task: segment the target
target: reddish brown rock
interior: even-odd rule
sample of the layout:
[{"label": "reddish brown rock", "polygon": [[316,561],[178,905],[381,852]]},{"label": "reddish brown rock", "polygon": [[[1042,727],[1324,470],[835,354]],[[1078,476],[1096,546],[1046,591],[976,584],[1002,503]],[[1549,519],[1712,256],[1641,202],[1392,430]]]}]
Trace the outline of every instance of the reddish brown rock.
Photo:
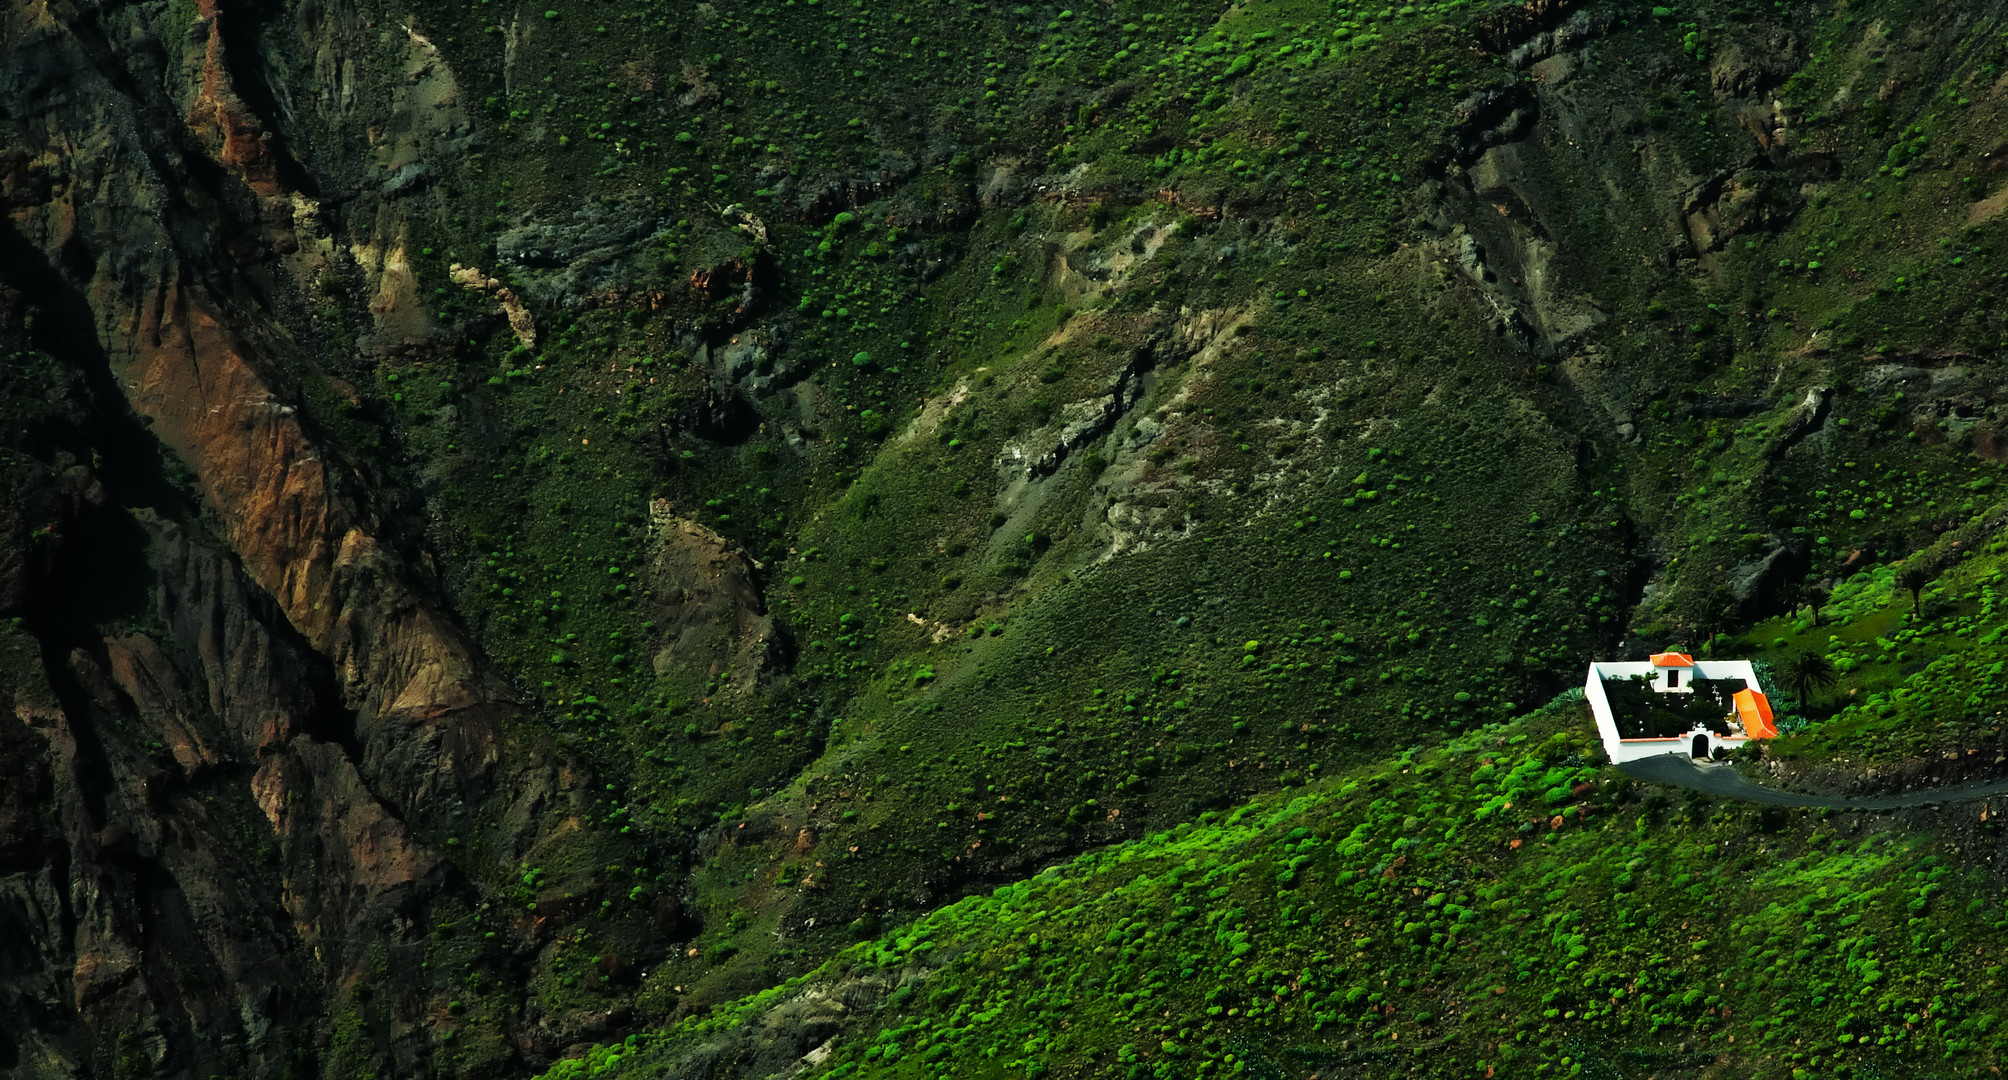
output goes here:
[{"label": "reddish brown rock", "polygon": [[238,94],[230,77],[221,23],[227,17],[217,0],[197,0],[198,16],[207,32],[200,89],[188,111],[188,127],[202,139],[216,159],[261,196],[277,195],[280,190],[270,145],[272,136]]}]

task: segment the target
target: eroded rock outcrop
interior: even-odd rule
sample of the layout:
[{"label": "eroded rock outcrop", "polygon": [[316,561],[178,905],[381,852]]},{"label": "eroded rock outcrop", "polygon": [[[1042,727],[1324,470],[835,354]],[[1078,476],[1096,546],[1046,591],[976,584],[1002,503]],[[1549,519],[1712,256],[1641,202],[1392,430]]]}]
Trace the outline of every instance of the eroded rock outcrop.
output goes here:
[{"label": "eroded rock outcrop", "polygon": [[647,572],[646,601],[656,627],[654,665],[657,673],[704,672],[742,690],[785,662],[787,639],[766,613],[756,575],[760,568],[747,554],[710,528],[676,515],[666,500],[658,500],[651,505],[651,524],[658,547]]},{"label": "eroded rock outcrop", "polygon": [[[363,1025],[340,1059],[383,1075],[412,1075],[429,1054],[433,983],[418,961],[433,904],[478,908],[488,893],[445,856],[444,839],[479,818],[493,825],[506,865],[548,831],[563,763],[532,751],[499,768],[514,693],[447,607],[424,543],[367,467],[312,418],[305,385],[325,377],[271,301],[284,288],[298,201],[255,96],[236,83],[221,27],[239,15],[205,6],[186,43],[103,27],[134,12],[81,13],[58,5],[0,13],[8,57],[35,56],[0,82],[0,103],[16,145],[4,165],[8,218],[0,224],[0,352],[38,385],[6,388],[11,422],[0,436],[0,616],[27,618],[5,628],[0,734],[0,1069],[31,1075],[271,1076],[316,1070],[342,1007]],[[130,77],[178,45],[192,81]],[[360,1010],[339,1003],[363,979],[391,991]]]}]

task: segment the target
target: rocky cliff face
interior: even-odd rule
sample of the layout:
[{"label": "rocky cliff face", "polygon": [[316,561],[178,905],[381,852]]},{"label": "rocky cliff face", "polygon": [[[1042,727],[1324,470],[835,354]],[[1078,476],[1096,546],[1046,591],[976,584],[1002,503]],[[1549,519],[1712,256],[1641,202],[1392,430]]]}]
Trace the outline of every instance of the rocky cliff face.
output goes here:
[{"label": "rocky cliff face", "polygon": [[[43,278],[26,291],[55,300],[53,311],[9,287],[4,328],[18,437],[5,501],[7,588],[6,778],[0,890],[8,944],[0,970],[0,1049],[17,1075],[294,1075],[323,1068],[424,1069],[442,987],[468,971],[426,973],[423,941],[443,912],[478,913],[495,897],[452,866],[443,853],[482,830],[488,858],[507,861],[578,824],[562,788],[586,787],[563,763],[510,737],[511,692],[455,624],[412,561],[362,528],[369,512],[352,475],[346,494],[329,491],[330,464],[212,322],[190,308],[171,309],[145,336],[180,344],[155,353],[143,374],[108,364],[130,396],[113,399],[65,354],[89,361],[92,343],[64,321],[61,286]],[[556,927],[503,918],[469,967],[507,972]],[[541,1049],[528,1034],[490,1049],[488,1069]],[[495,1026],[514,1034],[536,1017],[518,1013]]]},{"label": "rocky cliff face", "polygon": [[[479,818],[505,822],[495,859],[529,849],[547,828],[537,817],[560,768],[527,750],[504,765],[516,694],[449,609],[408,505],[305,414],[303,380],[333,384],[310,321],[291,317],[317,252],[300,244],[317,219],[298,165],[246,96],[273,104],[258,58],[234,24],[259,17],[204,6],[192,11],[31,6],[8,10],[5,319],[14,481],[6,488],[5,613],[10,615],[6,867],[3,1066],[19,1075],[302,1075],[347,1055],[343,1066],[405,1074],[428,1054],[435,995],[410,949],[445,898],[477,910],[485,895],[441,856]],[[499,964],[536,933],[503,923]]]}]

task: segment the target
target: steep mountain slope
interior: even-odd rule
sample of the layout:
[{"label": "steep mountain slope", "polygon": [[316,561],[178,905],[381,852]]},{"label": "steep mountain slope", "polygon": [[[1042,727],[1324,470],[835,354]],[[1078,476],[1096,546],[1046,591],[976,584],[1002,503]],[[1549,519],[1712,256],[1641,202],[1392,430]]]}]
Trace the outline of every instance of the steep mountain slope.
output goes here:
[{"label": "steep mountain slope", "polygon": [[1579,702],[1382,761],[1293,797],[1273,796],[1064,864],[932,913],[899,932],[841,953],[821,969],[659,1034],[644,1034],[556,1065],[547,1077],[776,1075],[803,1064],[825,1076],[1575,1075],[1981,1075],[2008,1049],[1997,1027],[2001,884],[1960,854],[1999,843],[1997,831],[1966,813],[1948,829],[1942,815],[1807,814],[1668,795],[1594,766]]},{"label": "steep mountain slope", "polygon": [[[759,993],[935,909],[1077,856],[1512,718],[1577,680],[1582,661],[1668,643],[1801,652],[1820,627],[1716,638],[1809,602],[1883,603],[1897,561],[1946,574],[1990,540],[2001,449],[2003,30],[1998,5],[1603,4],[937,6],[826,0],[537,9],[476,2],[11,4],[0,21],[1,596],[9,710],[0,736],[0,1068],[31,1075],[511,1075]],[[1850,621],[1842,712],[1816,698],[1799,756],[1833,784],[1860,731],[1900,762],[1994,711],[1991,676],[1966,678],[1879,622]]]}]

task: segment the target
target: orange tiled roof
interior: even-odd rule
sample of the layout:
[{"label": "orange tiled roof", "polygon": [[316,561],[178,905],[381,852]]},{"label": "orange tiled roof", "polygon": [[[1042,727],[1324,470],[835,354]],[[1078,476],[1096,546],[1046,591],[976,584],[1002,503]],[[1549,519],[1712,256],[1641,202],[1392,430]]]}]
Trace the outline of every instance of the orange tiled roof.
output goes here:
[{"label": "orange tiled roof", "polygon": [[1650,658],[1651,663],[1656,667],[1693,667],[1693,661],[1690,655],[1676,652],[1664,652],[1657,654],[1653,654]]},{"label": "orange tiled roof", "polygon": [[1773,722],[1773,713],[1766,694],[1748,688],[1734,693],[1732,700],[1745,734],[1749,738],[1775,738],[1778,733]]}]

